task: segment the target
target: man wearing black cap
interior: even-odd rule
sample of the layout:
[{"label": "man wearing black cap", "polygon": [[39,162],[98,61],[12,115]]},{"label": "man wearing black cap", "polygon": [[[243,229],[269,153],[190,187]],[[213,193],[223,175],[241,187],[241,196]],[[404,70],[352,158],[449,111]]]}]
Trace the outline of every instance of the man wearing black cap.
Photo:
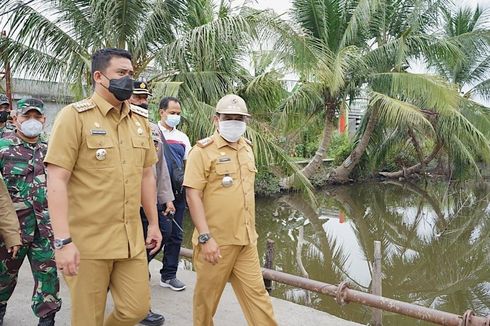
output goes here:
[{"label": "man wearing black cap", "polygon": [[8,121],[10,117],[10,104],[8,99],[6,95],[2,94],[0,94],[0,138],[4,137],[4,134],[14,131],[13,127]]},{"label": "man wearing black cap", "polygon": [[[156,124],[149,122],[152,133],[152,137],[156,146],[158,161],[155,166],[155,175],[157,182],[157,205],[159,217],[159,223],[160,229],[164,238],[168,237],[163,227],[164,221],[169,213],[172,214],[176,211],[173,204],[174,197],[166,161],[163,152],[163,135]],[[142,81],[135,81],[132,94],[129,100],[131,105],[135,105],[148,110],[148,98],[151,94],[148,89],[147,83]],[[149,326],[160,326],[164,324],[165,319],[163,315],[153,312],[150,310],[146,318],[139,323]],[[140,209],[140,214],[143,225],[143,230],[147,230],[148,221],[143,209]],[[160,247],[157,252],[151,255],[147,250],[148,263],[152,260],[161,249]]]},{"label": "man wearing black cap", "polygon": [[148,85],[146,82],[142,81],[136,81],[135,80],[132,94],[129,100],[131,104],[136,105],[145,109],[148,110],[148,97],[152,95],[151,94],[148,89]]}]

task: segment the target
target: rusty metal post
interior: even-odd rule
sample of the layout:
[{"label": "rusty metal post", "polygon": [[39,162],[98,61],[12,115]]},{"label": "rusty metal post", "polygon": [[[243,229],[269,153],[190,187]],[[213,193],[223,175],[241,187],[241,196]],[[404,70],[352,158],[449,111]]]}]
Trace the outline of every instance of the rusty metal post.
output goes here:
[{"label": "rusty metal post", "polygon": [[[348,284],[344,281],[338,286],[297,276],[265,268],[262,268],[262,273],[264,278],[295,287],[304,289],[328,295],[334,297],[339,304],[345,304],[351,302],[359,303],[363,305],[372,307],[422,320],[431,322],[439,325],[452,326],[490,326],[490,316],[485,317],[477,316],[470,310],[466,311],[462,316],[417,305],[392,299],[374,295],[348,288]],[[186,257],[192,258],[192,249],[181,248],[180,254]]]},{"label": "rusty metal post", "polygon": [[[275,251],[275,243],[272,239],[267,239],[266,245],[265,262],[264,267],[273,270],[273,266]],[[272,280],[264,278],[264,281],[265,287],[269,294],[272,292]]]},{"label": "rusty metal post", "polygon": [[[372,277],[371,290],[372,294],[378,296],[382,296],[382,263],[381,242],[379,241],[374,241],[374,252],[373,273]],[[378,326],[382,326],[382,310],[374,308],[372,310],[372,319],[373,325]]]}]

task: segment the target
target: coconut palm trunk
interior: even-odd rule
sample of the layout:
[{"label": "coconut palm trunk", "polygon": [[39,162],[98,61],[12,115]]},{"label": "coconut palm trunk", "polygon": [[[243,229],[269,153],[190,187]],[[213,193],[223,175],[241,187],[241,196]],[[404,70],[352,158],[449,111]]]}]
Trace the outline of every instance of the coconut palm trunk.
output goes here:
[{"label": "coconut palm trunk", "polygon": [[313,175],[320,167],[323,162],[323,159],[327,149],[329,146],[334,132],[336,128],[334,121],[335,117],[335,101],[331,99],[327,101],[326,107],[326,111],[323,135],[318,148],[314,156],[311,160],[301,171],[306,178],[310,179]]},{"label": "coconut palm trunk", "polygon": [[444,145],[440,142],[435,145],[431,154],[428,155],[423,161],[416,164],[410,167],[394,172],[379,172],[379,174],[385,177],[389,178],[393,178],[406,177],[414,173],[420,172],[422,169],[424,167],[432,161],[437,155],[443,146]]},{"label": "coconut palm trunk", "polygon": [[379,119],[377,112],[374,109],[371,114],[368,118],[369,119],[364,132],[360,140],[356,146],[350,154],[344,161],[341,165],[336,168],[332,172],[329,177],[329,183],[345,183],[349,181],[349,177],[352,172],[356,166],[359,162],[362,156],[365,152]]}]

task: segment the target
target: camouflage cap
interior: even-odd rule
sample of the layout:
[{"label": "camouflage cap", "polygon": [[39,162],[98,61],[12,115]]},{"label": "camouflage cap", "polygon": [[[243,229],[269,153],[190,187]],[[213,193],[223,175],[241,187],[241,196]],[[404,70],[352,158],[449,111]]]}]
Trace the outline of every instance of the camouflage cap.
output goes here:
[{"label": "camouflage cap", "polygon": [[148,85],[146,82],[142,81],[134,81],[133,90],[132,94],[137,95],[146,95],[151,96],[151,94],[148,89]]},{"label": "camouflage cap", "polygon": [[37,110],[39,113],[44,114],[45,112],[44,104],[42,100],[33,98],[24,98],[26,99],[22,99],[17,102],[17,114],[24,114],[31,110]]},{"label": "camouflage cap", "polygon": [[226,95],[219,100],[216,106],[216,113],[223,114],[235,114],[239,115],[250,116],[245,101],[239,96],[232,94],[228,94],[230,95]]},{"label": "camouflage cap", "polygon": [[7,104],[11,105],[10,104],[8,98],[5,94],[0,94],[0,105]]}]

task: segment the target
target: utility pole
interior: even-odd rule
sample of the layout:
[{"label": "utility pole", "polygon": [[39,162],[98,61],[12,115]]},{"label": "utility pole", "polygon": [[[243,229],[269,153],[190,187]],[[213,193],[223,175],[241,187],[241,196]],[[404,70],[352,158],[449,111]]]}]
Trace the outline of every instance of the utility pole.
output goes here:
[{"label": "utility pole", "polygon": [[[7,58],[5,56],[4,61],[4,72],[3,72],[6,83],[6,95],[9,101],[10,106],[12,109],[13,105],[12,95],[11,84],[11,72],[10,65]],[[6,31],[2,31],[1,36],[2,38],[6,37]]]}]

